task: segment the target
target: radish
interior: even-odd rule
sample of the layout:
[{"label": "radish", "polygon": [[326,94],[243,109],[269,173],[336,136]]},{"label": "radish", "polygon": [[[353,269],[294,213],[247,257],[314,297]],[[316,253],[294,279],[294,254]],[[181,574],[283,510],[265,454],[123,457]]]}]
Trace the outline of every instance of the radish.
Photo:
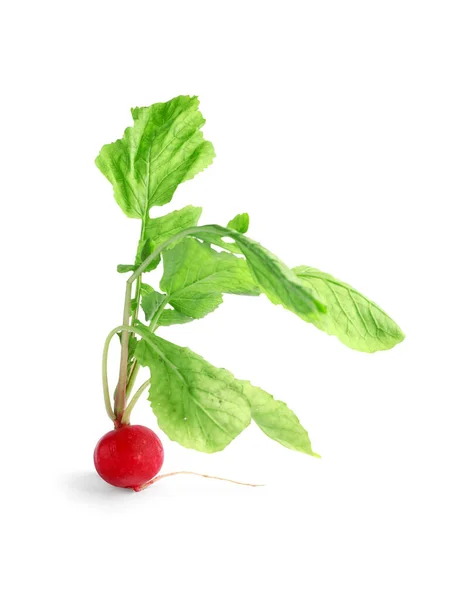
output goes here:
[{"label": "radish", "polygon": [[126,425],[109,432],[98,441],[94,453],[94,463],[97,472],[106,482],[116,487],[129,488],[136,490],[155,477],[162,467],[164,456],[163,446],[157,435],[150,429],[141,425]]},{"label": "radish", "polygon": [[[227,225],[198,225],[202,208],[187,206],[161,216],[151,216],[151,209],[170,203],[177,187],[209,166],[215,157],[212,144],[204,139],[201,129],[205,122],[199,110],[197,97],[179,96],[170,101],[132,110],[133,126],[126,129],[121,139],[103,146],[96,160],[96,165],[113,186],[115,200],[127,217],[140,220],[140,235],[134,260],[131,264],[118,264],[117,272],[130,274],[126,282],[122,322],[108,333],[103,350],[102,374],[105,409],[115,428],[100,439],[93,454],[96,470],[105,481],[115,486],[140,491],[158,480],[184,471],[158,475],[163,463],[163,447],[155,433],[146,427],[130,424],[132,411],[145,391],[149,391],[149,402],[161,428],[170,439],[188,448],[207,453],[221,451],[253,421],[266,435],[288,448],[316,457],[307,432],[287,405],[245,380],[238,380],[228,371],[214,366],[188,348],[178,346],[158,335],[157,330],[203,318],[221,305],[224,294],[255,296],[265,294],[273,304],[280,305],[355,350],[371,353],[392,348],[404,339],[402,331],[386,313],[354,288],[329,274],[307,266],[289,267],[271,252],[245,235],[249,227],[248,213],[242,213],[230,220]],[[118,334],[121,350],[119,374],[114,396],[110,393],[108,377],[108,357],[110,342]],[[288,352],[281,331],[272,333],[273,323],[268,326],[273,351]],[[162,264],[163,274],[156,289],[142,279]],[[240,344],[251,344],[248,334],[238,322],[234,330]],[[151,375],[134,392],[137,379],[145,366]],[[278,228],[283,226],[283,205],[278,214]]]}]

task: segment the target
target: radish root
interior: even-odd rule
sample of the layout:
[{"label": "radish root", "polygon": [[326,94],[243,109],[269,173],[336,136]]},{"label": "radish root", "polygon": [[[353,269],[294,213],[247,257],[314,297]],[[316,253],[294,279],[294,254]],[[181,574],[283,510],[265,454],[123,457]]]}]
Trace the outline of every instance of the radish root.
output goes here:
[{"label": "radish root", "polygon": [[217,480],[239,485],[253,487],[264,487],[265,484],[257,484],[240,482],[238,481],[225,478],[187,471],[179,471],[170,473],[159,475],[153,478],[153,479],[142,485],[133,487],[133,491],[138,492],[142,491],[151,485],[165,478],[177,475],[191,475],[198,476],[204,478]]}]

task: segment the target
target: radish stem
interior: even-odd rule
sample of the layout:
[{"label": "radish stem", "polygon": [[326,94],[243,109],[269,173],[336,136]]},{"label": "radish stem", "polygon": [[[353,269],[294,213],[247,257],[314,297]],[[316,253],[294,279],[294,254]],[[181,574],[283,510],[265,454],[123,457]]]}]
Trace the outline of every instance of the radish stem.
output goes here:
[{"label": "radish stem", "polygon": [[130,373],[128,379],[127,386],[126,397],[129,398],[133,389],[138,373],[140,369],[140,365],[137,363],[136,359],[134,359]]},{"label": "radish stem", "polygon": [[112,407],[109,388],[107,366],[108,359],[109,343],[112,337],[113,336],[109,334],[103,349],[102,366],[102,375],[103,389],[104,399],[106,411],[110,419],[114,421],[116,417]]},{"label": "radish stem", "polygon": [[128,424],[130,419],[131,413],[137,401],[144,391],[144,390],[148,388],[150,384],[150,379],[143,383],[133,396],[127,407],[121,420],[122,424]]},{"label": "radish stem", "polygon": [[[120,423],[122,422],[123,414],[120,415],[112,411],[108,381],[107,364],[108,352],[111,339],[119,332],[122,331],[122,341],[124,332],[125,334],[132,333],[138,335],[144,339],[144,335],[141,329],[128,325],[121,325],[112,329],[109,333],[105,341],[103,351],[103,361],[102,372],[104,396],[106,410],[110,418]],[[145,339],[146,343],[167,362],[169,362],[163,354],[149,339]],[[126,373],[126,365],[125,363],[125,375]],[[126,398],[126,389],[125,391],[125,400]],[[127,424],[124,420],[123,424]]]},{"label": "radish stem", "polygon": [[123,319],[123,323],[124,329],[122,330],[121,345],[120,370],[116,396],[114,406],[115,418],[119,420],[122,418],[126,403],[127,364],[128,360],[128,348],[129,338],[128,331],[125,327],[129,326],[131,309],[132,283],[129,279],[126,285]]},{"label": "radish stem", "polygon": [[[130,395],[135,383],[137,375],[139,371],[140,367],[136,359],[134,359],[131,371],[128,379],[126,395],[128,399]],[[157,323],[165,307],[168,302],[169,298],[167,295],[157,309],[149,325],[149,330],[153,332],[157,327]]]}]

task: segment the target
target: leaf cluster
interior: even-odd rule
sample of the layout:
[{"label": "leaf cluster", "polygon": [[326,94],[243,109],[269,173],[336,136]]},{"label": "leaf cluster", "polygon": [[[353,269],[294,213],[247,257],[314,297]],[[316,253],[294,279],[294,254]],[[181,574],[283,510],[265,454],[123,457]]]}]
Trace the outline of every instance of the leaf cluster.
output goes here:
[{"label": "leaf cluster", "polygon": [[[220,306],[225,294],[256,296],[263,294],[273,303],[280,305],[353,349],[370,353],[391,348],[405,338],[397,324],[378,306],[349,285],[324,272],[305,266],[291,268],[268,250],[247,236],[249,218],[246,213],[235,216],[225,227],[218,225],[199,225],[201,208],[188,206],[159,217],[151,217],[151,209],[170,202],[177,187],[210,165],[215,155],[212,144],[204,139],[201,129],[205,122],[199,110],[197,97],[180,96],[168,102],[132,110],[134,125],[126,129],[122,138],[103,147],[96,160],[97,166],[112,184],[116,201],[126,215],[141,220],[141,233],[133,263],[118,265],[118,272],[132,272],[137,284],[135,294],[131,301],[131,320],[143,336],[130,335],[128,358],[130,376],[135,377],[140,364],[150,370],[149,400],[160,427],[170,438],[186,447],[205,452],[221,451],[253,421],[270,437],[286,447],[315,456],[307,432],[287,405],[247,381],[238,380],[227,370],[215,367],[191,350],[173,344],[157,334],[158,328],[187,323],[205,317]],[[163,271],[158,290],[144,282],[143,275],[158,268],[161,263]]]}]

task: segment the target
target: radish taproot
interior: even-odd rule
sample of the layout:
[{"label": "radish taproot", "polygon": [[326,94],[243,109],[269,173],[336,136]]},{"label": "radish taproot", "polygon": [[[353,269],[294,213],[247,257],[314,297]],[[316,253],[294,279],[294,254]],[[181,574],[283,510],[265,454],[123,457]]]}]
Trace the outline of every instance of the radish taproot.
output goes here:
[{"label": "radish taproot", "polygon": [[[138,425],[130,425],[131,412],[144,392],[149,390],[149,400],[159,426],[171,440],[189,448],[208,453],[221,451],[253,421],[265,434],[284,446],[316,457],[307,432],[287,405],[247,381],[238,380],[227,370],[215,367],[189,349],[173,344],[157,334],[158,328],[187,323],[204,317],[218,308],[225,294],[256,296],[265,294],[272,303],[280,305],[355,350],[371,353],[392,348],[404,339],[402,331],[386,313],[351,286],[322,271],[306,266],[290,268],[272,253],[245,235],[249,227],[249,216],[245,213],[236,216],[224,227],[217,225],[198,225],[202,208],[187,206],[162,216],[151,216],[151,210],[169,203],[178,186],[209,166],[215,157],[213,145],[204,139],[201,129],[205,121],[199,110],[197,97],[179,96],[167,102],[132,110],[133,126],[126,129],[121,139],[103,146],[96,160],[96,165],[113,186],[115,200],[127,217],[141,220],[140,236],[134,262],[117,266],[118,273],[131,273],[126,282],[122,324],[111,330],[104,345],[102,374],[105,407],[115,429],[100,440],[95,451],[95,466],[102,478],[113,485],[138,491],[171,474],[157,475],[163,461],[163,447],[153,431]],[[119,374],[113,402],[108,383],[108,355],[110,342],[117,334],[120,338],[121,350]],[[157,290],[142,279],[161,264],[164,271]],[[150,377],[133,393],[138,375],[143,367],[149,368]],[[248,344],[248,333],[236,327],[236,347],[243,341]],[[275,352],[280,331],[272,338]],[[282,227],[282,212],[277,226]]]},{"label": "radish taproot", "polygon": [[136,489],[142,486],[155,477],[162,467],[164,456],[163,446],[157,435],[150,429],[141,425],[125,425],[107,433],[98,441],[94,453],[94,463],[97,472],[106,482],[116,487]]}]

